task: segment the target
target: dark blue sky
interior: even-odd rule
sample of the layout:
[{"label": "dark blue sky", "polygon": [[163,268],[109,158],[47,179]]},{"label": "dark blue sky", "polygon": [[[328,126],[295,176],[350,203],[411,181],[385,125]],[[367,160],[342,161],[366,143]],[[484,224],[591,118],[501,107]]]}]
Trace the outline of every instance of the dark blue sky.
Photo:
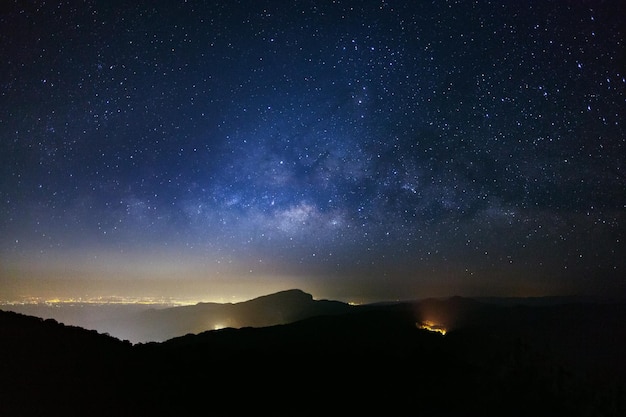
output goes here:
[{"label": "dark blue sky", "polygon": [[150,2],[65,1],[3,4],[0,16],[0,281],[0,290],[12,297],[42,294],[157,292],[176,297],[187,285],[198,298],[258,293],[298,286],[322,297],[382,299],[451,294],[491,295],[624,294],[625,272],[626,170],[624,4],[618,1],[493,2],[481,1],[294,1]]}]

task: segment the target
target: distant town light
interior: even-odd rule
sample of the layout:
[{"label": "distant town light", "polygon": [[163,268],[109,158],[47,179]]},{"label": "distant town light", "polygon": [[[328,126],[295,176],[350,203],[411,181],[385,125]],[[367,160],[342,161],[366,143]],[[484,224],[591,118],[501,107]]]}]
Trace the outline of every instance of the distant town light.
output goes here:
[{"label": "distant town light", "polygon": [[416,323],[416,326],[420,329],[426,330],[428,331],[440,333],[440,334],[445,335],[448,331],[443,327],[431,321],[426,320],[420,323]]}]

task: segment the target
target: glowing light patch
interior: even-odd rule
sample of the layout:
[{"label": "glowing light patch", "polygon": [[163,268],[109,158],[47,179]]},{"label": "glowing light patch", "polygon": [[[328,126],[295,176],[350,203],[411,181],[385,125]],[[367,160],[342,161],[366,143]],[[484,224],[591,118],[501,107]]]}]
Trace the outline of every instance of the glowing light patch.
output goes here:
[{"label": "glowing light patch", "polygon": [[440,333],[440,334],[445,335],[448,331],[443,327],[431,321],[425,321],[420,323],[416,323],[416,326],[420,329],[426,330],[428,331]]}]

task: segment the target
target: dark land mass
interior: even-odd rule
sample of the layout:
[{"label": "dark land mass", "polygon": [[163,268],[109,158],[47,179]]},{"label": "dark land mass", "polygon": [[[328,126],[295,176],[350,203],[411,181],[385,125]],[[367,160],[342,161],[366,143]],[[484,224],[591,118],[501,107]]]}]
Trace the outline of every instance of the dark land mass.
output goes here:
[{"label": "dark land mass", "polygon": [[127,339],[140,342],[163,341],[190,333],[197,333],[218,328],[264,327],[295,322],[310,317],[322,315],[344,313],[348,311],[351,306],[341,302],[329,300],[314,300],[311,295],[299,290],[287,290],[238,303],[200,303],[190,306],[174,307],[163,309],[152,309],[133,314],[124,325]]},{"label": "dark land mass", "polygon": [[[338,312],[313,316],[288,324],[260,327],[229,328],[178,337],[161,343],[131,344],[103,334],[11,312],[0,312],[0,416],[59,415],[142,415],[238,415],[495,416],[626,416],[626,327],[626,303],[580,303],[539,306],[490,304],[455,296],[449,299],[361,306]],[[445,335],[418,328],[426,321],[448,330]],[[285,292],[283,302],[306,301],[301,292]]]},{"label": "dark land mass", "polygon": [[134,343],[159,342],[190,333],[194,333],[221,328],[263,327],[294,322],[310,317],[322,315],[344,313],[350,310],[351,306],[342,302],[330,300],[314,300],[311,295],[299,290],[287,290],[237,303],[199,303],[195,305],[171,307],[160,306],[147,308],[143,306],[123,305],[95,305],[77,303],[70,305],[57,306],[45,305],[10,305],[6,309],[23,314],[52,319],[67,324],[108,333],[121,340],[128,340]]}]

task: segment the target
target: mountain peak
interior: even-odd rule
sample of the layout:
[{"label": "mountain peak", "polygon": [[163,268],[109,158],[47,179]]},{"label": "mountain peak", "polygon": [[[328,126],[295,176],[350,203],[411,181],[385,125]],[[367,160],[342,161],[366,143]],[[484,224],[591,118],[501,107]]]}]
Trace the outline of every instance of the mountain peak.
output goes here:
[{"label": "mountain peak", "polygon": [[263,301],[274,300],[279,301],[292,300],[300,302],[308,302],[313,300],[313,296],[299,289],[289,289],[266,295],[260,296],[248,301],[265,300]]}]

